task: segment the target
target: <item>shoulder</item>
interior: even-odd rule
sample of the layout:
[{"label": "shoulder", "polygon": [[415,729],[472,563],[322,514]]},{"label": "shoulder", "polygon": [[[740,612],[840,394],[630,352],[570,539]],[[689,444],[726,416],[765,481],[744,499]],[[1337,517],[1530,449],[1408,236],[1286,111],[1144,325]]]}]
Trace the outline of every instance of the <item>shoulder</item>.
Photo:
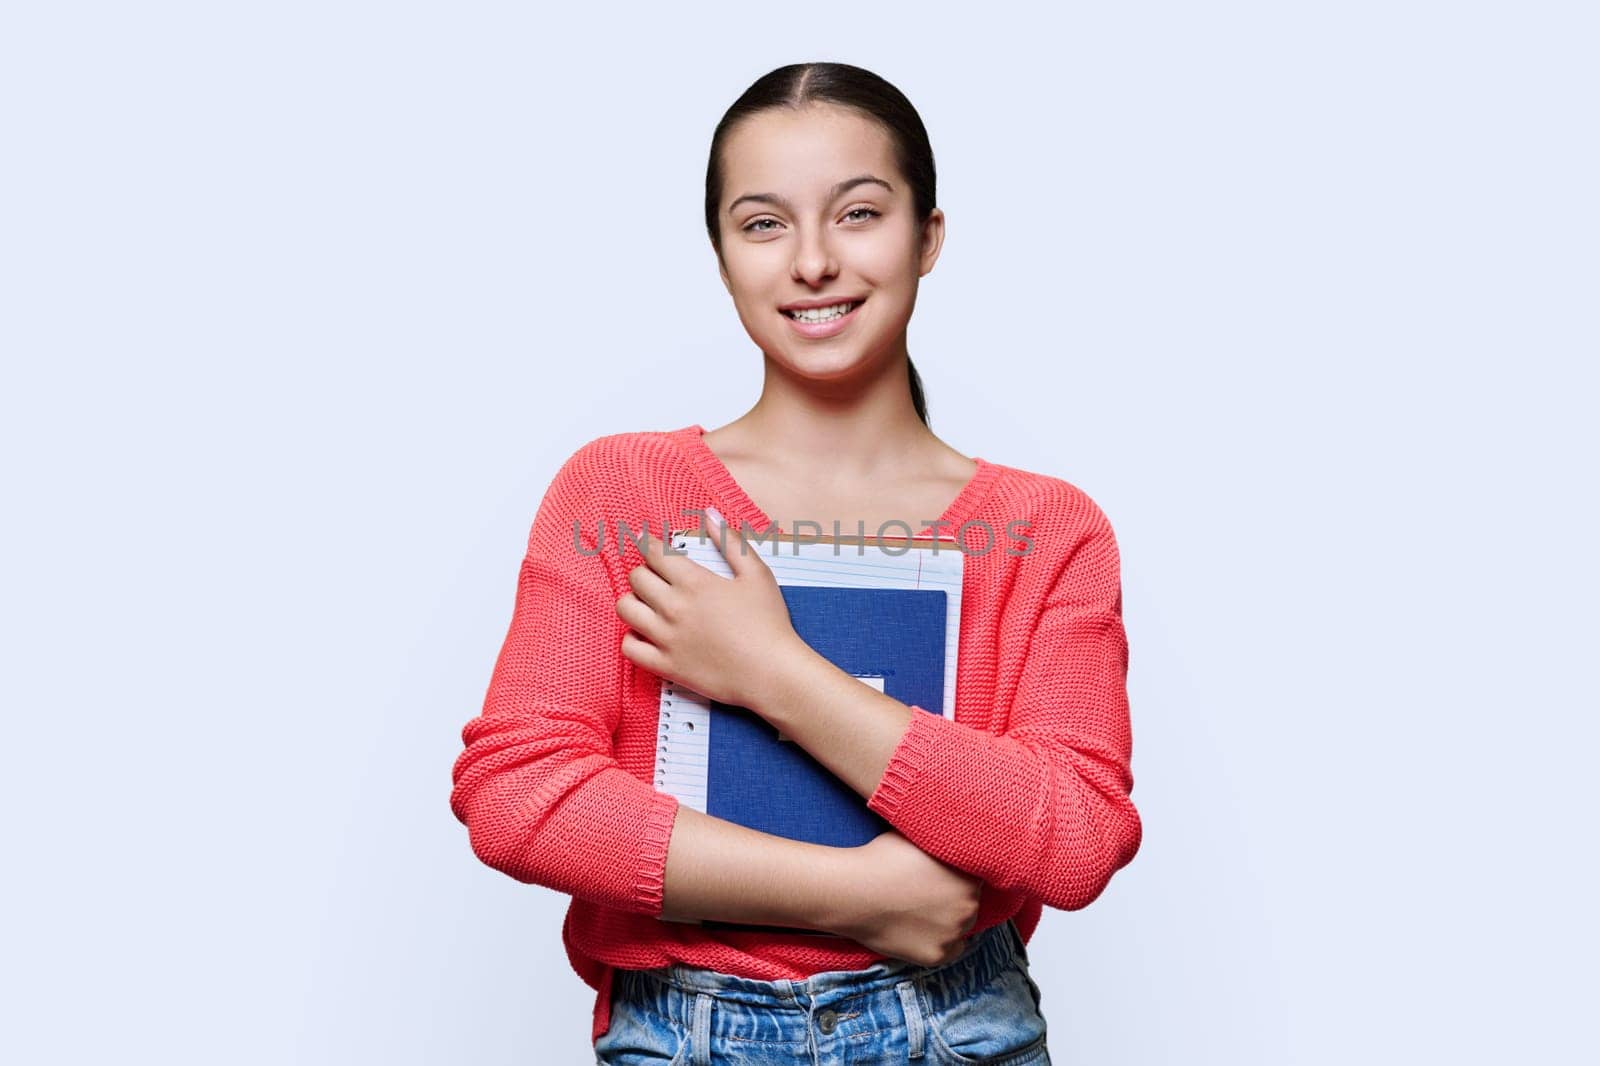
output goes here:
[{"label": "shoulder", "polygon": [[616,499],[636,496],[642,486],[648,486],[663,469],[682,460],[682,453],[674,438],[678,431],[638,430],[609,433],[588,439],[571,452],[559,465],[552,483],[600,498]]},{"label": "shoulder", "polygon": [[1028,542],[1015,561],[1018,602],[1029,601],[1044,609],[1062,605],[1078,605],[1092,601],[1120,608],[1121,552],[1109,518],[1095,499],[1078,484],[1063,477],[1007,466],[1000,481],[1005,486],[998,512],[1007,523],[1022,519],[1007,531]]},{"label": "shoulder", "polygon": [[999,471],[988,509],[1004,515],[1006,521],[1022,519],[1043,533],[1064,536],[1069,540],[1096,535],[1112,536],[1111,524],[1105,512],[1094,498],[1078,484],[1063,477],[994,462]]},{"label": "shoulder", "polygon": [[653,511],[653,486],[658,484],[679,450],[671,431],[630,431],[604,434],[586,439],[560,460],[538,506],[530,535],[530,549],[539,544],[548,553],[551,544],[561,544],[574,524],[587,547],[593,549],[606,528],[615,529],[625,520],[631,529],[643,529]]}]

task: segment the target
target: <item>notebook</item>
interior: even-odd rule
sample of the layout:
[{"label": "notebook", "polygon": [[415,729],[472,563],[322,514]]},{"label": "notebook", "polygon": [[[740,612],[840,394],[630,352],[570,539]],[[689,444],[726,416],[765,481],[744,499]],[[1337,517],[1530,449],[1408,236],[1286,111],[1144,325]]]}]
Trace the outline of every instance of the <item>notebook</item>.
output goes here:
[{"label": "notebook", "polygon": [[[866,540],[784,536],[752,545],[777,579],[796,632],[811,647],[867,685],[930,713],[953,716],[963,555],[954,543],[870,538]],[[662,685],[656,763],[656,787],[703,812],[768,833],[830,846],[857,846],[893,827],[866,806],[865,800],[818,761],[751,710],[712,700],[666,679]],[[715,543],[690,530],[672,535],[673,548],[725,577],[732,574]],[[705,920],[696,924],[712,928],[829,934],[814,930]]]}]

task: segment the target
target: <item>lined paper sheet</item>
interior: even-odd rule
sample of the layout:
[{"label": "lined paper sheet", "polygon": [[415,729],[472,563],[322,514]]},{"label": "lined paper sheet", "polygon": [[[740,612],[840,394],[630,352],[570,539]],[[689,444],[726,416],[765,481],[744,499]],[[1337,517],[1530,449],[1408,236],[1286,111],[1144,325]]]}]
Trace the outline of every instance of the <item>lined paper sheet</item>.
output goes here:
[{"label": "lined paper sheet", "polygon": [[[902,538],[864,539],[794,536],[786,534],[749,545],[773,573],[779,584],[821,587],[937,589],[946,591],[947,608],[942,716],[953,719],[959,644],[959,627],[964,556],[956,542],[948,538],[912,540]],[[655,786],[704,814],[707,805],[706,786],[711,718],[708,698],[674,682],[664,681],[660,697]],[[671,533],[672,547],[713,572],[732,578],[732,572],[716,543],[697,529]],[[882,682],[863,680],[882,691]]]}]

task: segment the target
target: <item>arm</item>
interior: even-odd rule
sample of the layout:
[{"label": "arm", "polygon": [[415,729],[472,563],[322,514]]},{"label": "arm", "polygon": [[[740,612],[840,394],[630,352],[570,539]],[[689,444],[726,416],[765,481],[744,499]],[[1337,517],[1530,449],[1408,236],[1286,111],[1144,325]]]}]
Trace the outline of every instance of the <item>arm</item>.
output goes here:
[{"label": "arm", "polygon": [[1130,796],[1131,731],[1126,691],[1127,645],[1121,618],[1120,563],[1111,526],[1099,512],[1058,575],[1033,634],[1005,734],[996,736],[891,699],[827,664],[794,652],[769,686],[759,712],[868,800],[868,805],[925,852],[1004,890],[1021,889],[1060,909],[1078,909],[1091,903],[1138,850],[1143,828]]},{"label": "arm", "polygon": [[[451,811],[468,828],[472,849],[484,863],[517,879],[626,911],[683,919],[707,918],[832,930],[849,896],[853,853],[761,833],[687,808],[617,764],[610,741],[621,709],[621,637],[626,628],[614,611],[616,595],[603,552],[595,552],[594,531],[604,509],[592,488],[606,458],[592,441],[568,460],[556,474],[537,512],[521,568],[512,620],[494,668],[482,712],[466,724],[452,774]],[[584,555],[573,544],[574,522],[581,531]]]},{"label": "arm", "polygon": [[[452,772],[451,811],[468,829],[473,851],[484,863],[512,877],[621,910],[655,915],[662,906],[664,867],[678,801],[618,765],[610,741],[621,710],[620,628],[614,615],[612,586],[603,551],[596,551],[595,529],[603,510],[593,492],[606,458],[592,441],[562,464],[538,508],[522,563],[512,620],[492,674],[481,714],[466,723]],[[580,528],[585,555],[574,546],[574,522]]]},{"label": "arm", "polygon": [[914,718],[927,713],[869,686],[834,664],[797,637],[773,653],[750,707],[788,738],[798,743],[821,764],[864,798],[872,796]]},{"label": "arm", "polygon": [[858,869],[855,849],[823,846],[764,833],[680,805],[666,868],[666,900],[660,917],[670,920],[710,919],[842,932],[844,921],[860,898],[854,888]]}]

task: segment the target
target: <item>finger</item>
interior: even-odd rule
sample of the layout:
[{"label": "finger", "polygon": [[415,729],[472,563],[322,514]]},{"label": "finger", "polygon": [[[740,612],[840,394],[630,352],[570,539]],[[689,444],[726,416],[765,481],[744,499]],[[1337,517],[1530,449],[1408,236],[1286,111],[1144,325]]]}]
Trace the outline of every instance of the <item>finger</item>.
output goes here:
[{"label": "finger", "polygon": [[664,540],[653,535],[646,529],[640,541],[640,552],[647,566],[670,584],[675,580],[681,580],[685,572],[681,567],[695,565],[680,551],[668,552]]},{"label": "finger", "polygon": [[631,592],[619,596],[615,604],[616,614],[633,630],[639,635],[653,642],[660,639],[662,635],[661,619],[655,611]]},{"label": "finger", "polygon": [[736,578],[747,570],[751,564],[748,547],[741,530],[729,524],[715,507],[707,506],[706,513],[712,523],[713,538]]},{"label": "finger", "polygon": [[627,579],[635,595],[649,607],[664,617],[668,616],[667,606],[671,596],[672,586],[668,581],[645,565],[639,565],[628,570]]},{"label": "finger", "polygon": [[664,677],[668,676],[665,657],[658,647],[630,630],[624,634],[621,643],[621,650],[625,657],[637,665],[651,672]]}]

